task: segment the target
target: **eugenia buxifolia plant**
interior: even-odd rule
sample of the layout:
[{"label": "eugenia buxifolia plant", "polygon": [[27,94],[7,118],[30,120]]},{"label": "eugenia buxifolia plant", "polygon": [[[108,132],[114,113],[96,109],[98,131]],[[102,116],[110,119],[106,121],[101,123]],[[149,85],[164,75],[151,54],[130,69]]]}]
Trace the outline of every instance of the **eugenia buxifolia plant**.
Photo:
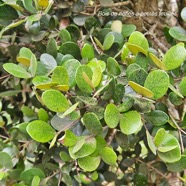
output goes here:
[{"label": "eugenia buxifolia plant", "polygon": [[[0,119],[1,134],[0,145],[0,185],[22,186],[91,185],[133,185],[137,186],[156,185],[168,185],[169,174],[176,173],[181,182],[186,182],[184,171],[186,167],[185,135],[186,119],[185,97],[186,93],[186,51],[184,43],[178,43],[170,48],[161,58],[157,51],[149,46],[149,42],[141,32],[137,31],[134,24],[124,24],[119,20],[114,20],[104,25],[95,17],[81,17],[81,21],[74,15],[74,24],[69,24],[59,30],[55,29],[60,25],[57,15],[60,11],[64,13],[73,12],[77,13],[77,9],[84,5],[82,1],[59,3],[59,7],[52,9],[54,1],[33,1],[23,0],[21,1],[0,1],[1,5],[0,9],[12,12],[4,23],[8,25],[1,30],[3,41],[9,38],[13,43],[12,28],[21,35],[20,42],[22,46],[12,45],[7,48],[10,54],[6,62],[1,62],[2,70],[0,101],[1,114]],[[11,19],[16,19],[22,14],[21,20],[10,24]],[[7,17],[1,12],[1,19]],[[10,35],[4,35],[10,31]]]}]

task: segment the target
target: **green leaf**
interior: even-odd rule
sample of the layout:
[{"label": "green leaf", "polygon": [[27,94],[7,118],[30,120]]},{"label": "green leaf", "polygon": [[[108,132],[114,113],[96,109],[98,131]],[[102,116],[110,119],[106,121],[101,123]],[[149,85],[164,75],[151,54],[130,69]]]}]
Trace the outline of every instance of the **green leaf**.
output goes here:
[{"label": "green leaf", "polygon": [[163,62],[166,68],[166,70],[172,70],[177,68],[182,64],[186,57],[186,49],[182,46],[177,44],[177,45],[174,46],[169,49],[166,53],[164,57],[162,62]]},{"label": "green leaf", "polygon": [[23,106],[22,105],[21,110],[23,113],[25,115],[29,117],[33,117],[35,114],[35,113],[32,109],[27,106]]},{"label": "green leaf", "polygon": [[181,81],[179,85],[179,89],[182,95],[185,96],[186,96],[186,76],[184,77],[183,78]]},{"label": "green leaf", "polygon": [[103,150],[100,151],[100,155],[103,161],[106,163],[110,165],[115,165],[115,164],[117,160],[117,156],[115,152],[109,147],[105,147],[101,149]]},{"label": "green leaf", "polygon": [[106,50],[110,49],[114,42],[115,37],[114,36],[113,34],[108,34],[110,35],[106,35],[103,43],[103,49]]},{"label": "green leaf", "polygon": [[150,149],[153,153],[155,156],[156,154],[156,147],[153,141],[152,137],[147,130],[146,133],[148,145]]},{"label": "green leaf", "polygon": [[178,26],[170,28],[169,33],[172,37],[179,41],[186,41],[186,31],[184,28],[180,27],[176,27]]},{"label": "green leaf", "polygon": [[5,4],[4,2],[0,1],[0,20],[13,20],[18,18],[19,16],[16,10],[10,6]]},{"label": "green leaf", "polygon": [[146,88],[150,90],[154,95],[153,99],[158,99],[164,96],[166,93],[168,89],[170,83],[169,82],[169,78],[168,74],[164,71],[160,70],[153,70],[155,71],[151,71],[148,75],[145,81],[144,86]]},{"label": "green leaf", "polygon": [[115,76],[119,75],[121,72],[120,66],[119,65],[115,59],[111,57],[110,56],[107,60],[107,68],[109,73]]},{"label": "green leaf", "polygon": [[136,30],[136,26],[132,24],[123,24],[122,28],[122,32],[121,32],[124,38],[125,38],[129,36]]},{"label": "green leaf", "polygon": [[30,74],[22,67],[13,63],[5,63],[3,66],[3,67],[6,71],[14,76],[19,78],[23,78],[28,79],[26,78],[31,78],[31,74]]},{"label": "green leaf", "polygon": [[49,90],[45,91],[42,95],[42,99],[47,108],[48,108],[53,111],[56,112],[63,112],[67,110],[69,106],[68,100],[66,98],[60,91],[54,90]]},{"label": "green leaf", "polygon": [[121,33],[122,29],[122,22],[120,20],[116,20],[112,22],[111,29],[114,33],[115,32]]},{"label": "green leaf", "polygon": [[67,26],[66,29],[70,34],[71,36],[71,38],[73,42],[77,42],[80,38],[80,32],[79,28],[75,25],[73,24],[71,24]]},{"label": "green leaf", "polygon": [[0,164],[0,168],[11,169],[13,168],[13,164],[12,159],[10,155],[8,153],[4,152],[1,151],[0,154],[0,160],[1,158]]},{"label": "green leaf", "polygon": [[[146,52],[148,51],[149,45],[147,40],[144,35],[140,32],[136,31],[134,31],[130,36],[128,42],[130,44],[135,45],[141,48]],[[138,53],[133,53],[136,54]]]},{"label": "green leaf", "polygon": [[81,168],[85,171],[91,172],[92,171],[96,170],[98,167],[100,163],[100,157],[94,157],[89,156],[82,158],[78,159],[78,163],[80,167]]},{"label": "green leaf", "polygon": [[60,47],[59,50],[59,52],[63,54],[63,55],[70,54],[75,58],[78,59],[80,58],[80,51],[79,47],[76,43],[68,41],[68,42],[63,43]]},{"label": "green leaf", "polygon": [[42,143],[49,142],[55,135],[55,130],[47,123],[41,120],[37,120],[30,122],[27,127],[26,129],[28,133],[34,140]]},{"label": "green leaf", "polygon": [[136,133],[142,126],[141,115],[136,111],[129,111],[125,113],[124,112],[121,116],[120,123],[120,128],[123,133],[128,135],[131,134]]},{"label": "green leaf", "polygon": [[77,142],[74,146],[72,152],[73,153],[75,153],[79,151],[85,143],[86,142],[84,137],[80,138],[82,137],[80,137]]},{"label": "green leaf", "polygon": [[23,171],[20,176],[21,180],[25,182],[25,183],[29,185],[31,184],[34,177],[34,176],[38,176],[41,180],[45,178],[45,174],[44,173],[41,169],[37,168],[30,168],[30,169]]},{"label": "green leaf", "polygon": [[23,4],[26,10],[31,13],[33,14],[36,13],[36,10],[34,6],[33,5],[33,0],[23,0]]},{"label": "green leaf", "polygon": [[55,58],[56,58],[57,54],[57,44],[55,39],[54,38],[50,38],[47,43],[47,48],[46,49],[47,53],[51,55]]},{"label": "green leaf", "polygon": [[90,62],[86,65],[88,66],[92,69],[93,73],[92,79],[92,83],[93,87],[97,87],[100,83],[102,79],[102,69],[100,65],[98,64],[100,63],[94,62]]},{"label": "green leaf", "polygon": [[69,32],[67,31],[69,30],[63,29],[62,29],[59,34],[60,37],[62,42],[64,43],[70,41],[71,41],[71,36]]},{"label": "green leaf", "polygon": [[81,158],[91,155],[96,149],[96,139],[94,137],[90,137],[84,136],[86,142],[83,145],[80,149],[80,150],[75,153],[73,153],[74,146],[72,146],[69,148],[69,152],[70,156],[74,159]]},{"label": "green leaf", "polygon": [[138,93],[142,95],[143,96],[150,98],[152,98],[154,95],[152,91],[136,83],[132,81],[129,81],[128,83],[133,90]]},{"label": "green leaf", "polygon": [[186,7],[184,7],[181,12],[181,17],[185,22],[186,20]]},{"label": "green leaf", "polygon": [[[172,135],[167,133],[165,130],[165,129],[162,128],[158,130],[154,138],[155,145],[158,149],[158,156],[164,161],[169,163],[173,163],[180,160],[181,156],[181,152],[179,143],[177,139]],[[162,151],[159,151],[159,147],[160,149]]]},{"label": "green leaf", "polygon": [[20,90],[8,90],[10,91],[5,91],[0,93],[0,97],[12,96],[16,95],[22,91]]},{"label": "green leaf", "polygon": [[30,60],[30,71],[33,78],[36,74],[37,70],[37,60],[35,55],[33,53]]},{"label": "green leaf", "polygon": [[40,181],[40,177],[36,175],[35,175],[32,180],[31,186],[39,186]]},{"label": "green leaf", "polygon": [[166,165],[169,171],[174,172],[181,172],[185,170],[186,168],[186,155],[182,155],[180,160],[174,163],[166,163]]},{"label": "green leaf", "polygon": [[48,72],[49,72],[54,69],[57,65],[57,63],[53,56],[52,56],[48,54],[45,53],[40,56],[40,61],[42,65],[46,70]]},{"label": "green leaf", "polygon": [[169,118],[169,116],[164,112],[160,110],[153,110],[155,111],[151,111],[151,112],[144,115],[145,116],[145,120],[150,123],[156,126],[160,126],[166,124],[168,122]]},{"label": "green leaf", "polygon": [[110,128],[114,128],[117,127],[118,124],[120,119],[120,114],[118,108],[113,104],[111,103],[107,105],[105,111],[104,115],[104,119],[106,123]]},{"label": "green leaf", "polygon": [[26,66],[30,66],[30,61],[33,54],[31,50],[29,48],[23,47],[22,47],[19,52],[19,54],[17,58],[16,59],[16,60]]},{"label": "green leaf", "polygon": [[68,85],[69,79],[68,74],[65,68],[61,66],[57,66],[54,70],[52,75],[51,77],[53,82],[57,83],[61,85]]},{"label": "green leaf", "polygon": [[80,90],[84,92],[90,93],[92,92],[92,88],[88,81],[86,80],[84,75],[82,74],[86,74],[87,77],[91,80],[92,80],[93,72],[90,67],[89,67],[85,65],[80,65],[82,66],[79,66],[76,72],[75,78],[76,80],[76,82]]},{"label": "green leaf", "polygon": [[102,132],[102,126],[98,118],[94,113],[90,112],[89,112],[85,114],[84,113],[83,120],[85,126],[92,134],[97,135],[101,134]]},{"label": "green leaf", "polygon": [[45,112],[47,111],[42,108],[41,107],[38,111],[38,116],[39,120],[41,120],[47,122],[49,117],[47,112]]},{"label": "green leaf", "polygon": [[76,110],[77,106],[78,106],[79,102],[78,102],[73,105],[62,114],[61,115],[59,114],[57,115],[61,118],[64,118],[65,117],[71,113],[75,110]]},{"label": "green leaf", "polygon": [[81,52],[82,58],[87,58],[88,60],[89,61],[94,58],[94,50],[92,46],[93,45],[91,45],[87,43],[85,43],[83,47]]},{"label": "green leaf", "polygon": [[169,99],[172,104],[176,106],[180,106],[179,105],[183,104],[183,99],[174,92],[170,92],[169,95]]},{"label": "green leaf", "polygon": [[143,86],[146,78],[148,74],[146,71],[137,64],[134,63],[134,64],[129,65],[127,68],[126,73],[127,79],[128,81],[132,81],[142,86]]},{"label": "green leaf", "polygon": [[73,146],[78,142],[78,139],[74,134],[72,131],[68,130],[67,131],[66,129],[65,134],[63,137],[62,141],[60,140],[61,143],[65,146],[70,146],[68,147]]},{"label": "green leaf", "polygon": [[69,80],[69,86],[71,87],[75,86],[76,82],[75,77],[76,72],[79,66],[81,65],[79,61],[75,59],[70,59],[63,63],[63,66],[66,70],[68,74]]},{"label": "green leaf", "polygon": [[165,64],[152,53],[149,53],[149,56],[155,64],[156,66],[163,70],[166,70]]},{"label": "green leaf", "polygon": [[99,21],[97,21],[99,20],[94,17],[88,17],[85,22],[85,28],[89,31],[93,28],[99,27],[100,25]]}]

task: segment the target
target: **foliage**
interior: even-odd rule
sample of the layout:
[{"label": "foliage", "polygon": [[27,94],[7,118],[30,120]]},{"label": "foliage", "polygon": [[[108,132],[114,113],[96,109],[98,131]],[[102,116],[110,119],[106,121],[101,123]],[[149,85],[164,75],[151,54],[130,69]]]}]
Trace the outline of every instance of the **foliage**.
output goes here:
[{"label": "foliage", "polygon": [[[163,186],[167,184],[166,176],[171,172],[181,172],[186,169],[185,158],[185,131],[186,119],[184,103],[186,94],[186,72],[185,68],[186,50],[183,43],[175,43],[161,58],[157,51],[151,48],[150,43],[142,33],[136,30],[135,25],[122,23],[118,18],[103,22],[97,17],[78,15],[84,9],[87,1],[61,1],[33,0],[2,0],[0,8],[1,36],[1,41],[11,40],[14,44],[7,48],[8,56],[1,62],[2,78],[0,98],[0,108],[1,112],[0,121],[1,138],[0,143],[0,184],[17,186],[58,185],[62,184],[71,185],[100,185],[104,182],[115,182],[115,185],[126,185],[130,183],[137,185],[146,185],[155,183],[160,180]],[[64,17],[72,17],[72,22],[66,25]],[[185,10],[183,10],[181,18],[185,19]],[[170,36],[172,32],[175,28],[170,28]],[[6,17],[4,11],[10,12]],[[105,0],[99,2],[105,5]],[[108,1],[108,6],[114,2]]]}]

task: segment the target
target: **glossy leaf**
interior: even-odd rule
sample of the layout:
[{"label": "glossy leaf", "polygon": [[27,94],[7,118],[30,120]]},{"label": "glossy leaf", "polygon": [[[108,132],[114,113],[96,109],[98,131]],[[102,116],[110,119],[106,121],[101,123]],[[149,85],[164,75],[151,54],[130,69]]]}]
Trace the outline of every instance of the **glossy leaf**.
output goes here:
[{"label": "glossy leaf", "polygon": [[81,168],[85,171],[87,171],[91,172],[97,169],[100,163],[100,157],[96,157],[89,156],[82,158],[78,159],[78,164],[80,167]]},{"label": "glossy leaf", "polygon": [[140,114],[136,111],[132,110],[134,111],[129,111],[125,113],[124,112],[121,116],[120,123],[120,128],[123,133],[128,135],[131,134],[135,133],[142,127],[142,123]]},{"label": "glossy leaf", "polygon": [[108,164],[110,165],[114,165],[115,164],[117,160],[117,156],[115,152],[109,147],[105,147],[101,149],[103,150],[100,151],[100,155],[103,161]]},{"label": "glossy leaf", "polygon": [[85,114],[84,113],[83,120],[85,126],[92,134],[97,135],[98,135],[102,133],[102,126],[98,118],[94,113],[90,112]]},{"label": "glossy leaf", "polygon": [[114,128],[118,125],[120,118],[120,114],[118,108],[113,104],[111,103],[107,105],[105,111],[104,115],[104,119],[106,123],[110,128]]},{"label": "glossy leaf", "polygon": [[27,127],[26,129],[29,135],[36,141],[43,143],[49,142],[55,135],[55,130],[47,123],[41,120],[37,120],[30,122]]},{"label": "glossy leaf", "polygon": [[68,147],[73,146],[77,143],[78,139],[74,134],[72,131],[68,130],[67,131],[66,129],[65,134],[62,141],[60,140],[64,146],[70,146]]},{"label": "glossy leaf", "polygon": [[63,112],[67,110],[69,106],[68,100],[66,98],[62,93],[56,90],[49,90],[45,91],[42,95],[42,99],[47,108],[48,108],[53,111],[56,112]]},{"label": "glossy leaf", "polygon": [[106,35],[103,43],[103,49],[106,50],[110,49],[114,42],[115,37],[113,36],[115,35],[110,34],[108,35]]},{"label": "glossy leaf", "polygon": [[175,26],[175,27],[170,28],[169,33],[172,37],[179,41],[186,41],[186,30],[184,28]]},{"label": "glossy leaf", "polygon": [[156,66],[163,70],[166,70],[165,64],[152,53],[149,53],[149,55],[152,60],[155,64]]},{"label": "glossy leaf", "polygon": [[6,71],[14,76],[19,78],[23,78],[28,79],[26,78],[31,78],[31,74],[30,74],[22,67],[13,63],[7,63],[3,65],[3,67]]},{"label": "glossy leaf", "polygon": [[[163,129],[159,129],[156,134],[154,140],[155,144],[158,149],[161,147],[165,147],[168,148],[171,147],[165,151],[166,150],[162,150],[163,152],[158,151],[158,156],[164,161],[169,163],[173,163],[180,160],[181,156],[180,147],[178,140],[173,136],[165,131],[165,129],[161,128]],[[171,148],[174,147],[173,149]]]},{"label": "glossy leaf", "polygon": [[174,46],[169,49],[165,55],[162,62],[163,62],[167,70],[171,70],[175,69],[181,65],[185,59],[186,57],[186,49],[182,46],[177,44],[177,45]]},{"label": "glossy leaf", "polygon": [[145,81],[144,87],[148,89],[154,94],[153,98],[156,99],[158,99],[165,95],[168,89],[170,83],[169,82],[169,78],[168,74],[164,71],[160,70],[153,70],[155,71],[151,71],[148,75]]}]

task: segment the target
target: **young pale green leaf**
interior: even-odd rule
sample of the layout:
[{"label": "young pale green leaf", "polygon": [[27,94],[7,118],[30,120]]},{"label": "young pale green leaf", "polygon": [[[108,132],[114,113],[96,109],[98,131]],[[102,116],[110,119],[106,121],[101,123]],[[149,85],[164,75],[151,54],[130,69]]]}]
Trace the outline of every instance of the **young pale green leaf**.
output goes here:
[{"label": "young pale green leaf", "polygon": [[72,158],[74,159],[81,158],[91,155],[96,149],[96,139],[93,137],[89,137],[85,136],[86,140],[85,138],[85,142],[81,148],[75,153],[73,153],[73,150],[75,146],[71,146],[69,149],[69,153]]},{"label": "young pale green leaf", "polygon": [[107,68],[109,73],[115,76],[118,76],[121,72],[121,71],[120,67],[118,63],[114,58],[110,57],[107,59]]},{"label": "young pale green leaf", "polygon": [[118,125],[120,118],[120,114],[118,108],[113,104],[111,103],[107,105],[105,111],[104,115],[104,119],[106,123],[110,128],[114,128]]},{"label": "young pale green leaf", "polygon": [[76,110],[77,106],[78,106],[79,102],[78,102],[73,105],[63,113],[62,114],[58,114],[58,115],[60,118],[64,118],[65,117],[71,113],[75,110]]},{"label": "young pale green leaf", "polygon": [[92,134],[97,135],[101,134],[102,132],[102,126],[97,116],[92,112],[87,112],[89,113],[84,114],[83,118],[83,122],[85,126]]},{"label": "young pale green leaf", "polygon": [[48,108],[53,111],[56,112],[63,112],[67,110],[69,106],[68,100],[66,98],[60,91],[56,90],[48,90],[44,92],[43,91],[42,98],[42,99],[47,108]]},{"label": "young pale green leaf", "polygon": [[153,70],[155,71],[151,71],[148,75],[145,81],[144,86],[144,87],[148,89],[154,94],[153,98],[156,99],[158,99],[164,96],[166,93],[168,89],[170,82],[169,83],[169,78],[168,74],[164,71],[160,70]]},{"label": "young pale green leaf", "polygon": [[45,112],[47,111],[42,108],[41,107],[38,111],[38,116],[39,120],[41,120],[47,122],[49,117],[47,112]]},{"label": "young pale green leaf", "polygon": [[145,115],[145,120],[150,123],[156,126],[160,126],[163,125],[168,122],[169,118],[169,116],[164,112],[160,110],[155,110],[150,112],[146,114]]},{"label": "young pale green leaf", "polygon": [[111,29],[114,33],[115,32],[121,33],[122,29],[122,22],[120,20],[116,20],[112,22]]},{"label": "young pale green leaf", "polygon": [[52,82],[59,83],[57,84],[64,85],[68,85],[69,79],[68,74],[65,68],[61,66],[57,66],[54,70],[52,76],[51,75],[52,81]]},{"label": "young pale green leaf", "polygon": [[185,22],[186,20],[186,7],[184,7],[181,12],[181,17]]},{"label": "young pale green leaf", "polygon": [[34,176],[38,176],[41,180],[45,178],[45,174],[44,173],[41,169],[37,168],[31,168],[26,170],[22,172],[21,171],[20,179],[26,183],[26,184],[30,185],[32,182]]},{"label": "young pale green leaf", "polygon": [[156,146],[154,144],[152,137],[147,130],[146,133],[148,145],[150,149],[153,153],[154,154],[156,155]]},{"label": "young pale green leaf", "polygon": [[71,36],[69,32],[67,31],[69,30],[63,29],[62,29],[59,34],[60,37],[62,42],[64,43],[70,41],[71,41]]},{"label": "young pale green leaf", "polygon": [[186,57],[186,51],[185,47],[177,44],[177,45],[174,46],[169,49],[166,53],[164,57],[162,62],[163,62],[166,68],[166,70],[172,70],[177,68],[182,64]]},{"label": "young pale green leaf", "polygon": [[85,74],[89,79],[90,81],[92,80],[93,72],[91,68],[85,65],[81,65],[83,66],[79,66],[76,72],[75,78],[76,80],[76,82],[80,90],[84,92],[90,93],[92,92],[92,88],[90,84],[89,83],[85,78]]},{"label": "young pale green leaf", "polygon": [[31,74],[29,73],[22,67],[13,63],[5,63],[3,66],[3,67],[6,71],[14,76],[19,78],[23,78],[28,79],[26,78],[31,78]]},{"label": "young pale green leaf", "polygon": [[179,85],[179,89],[182,95],[185,96],[186,96],[186,75],[181,81]]},{"label": "young pale green leaf", "polygon": [[94,58],[94,50],[92,46],[93,45],[91,45],[87,43],[85,43],[83,47],[81,52],[82,58],[87,58],[88,60],[89,61]]},{"label": "young pale green leaf", "polygon": [[100,41],[95,37],[94,36],[95,43],[99,46],[101,50],[104,50],[104,48]]},{"label": "young pale green leaf", "polygon": [[33,54],[31,50],[28,48],[24,47],[23,46],[19,52],[19,54],[17,58],[16,59],[17,61],[28,67],[29,65],[30,67],[30,60]]},{"label": "young pale green leaf", "polygon": [[73,146],[78,142],[78,138],[76,137],[72,131],[68,130],[67,131],[66,129],[65,134],[61,139],[58,140],[65,146],[69,146],[69,147]]},{"label": "young pale green leaf", "polygon": [[39,186],[40,182],[40,177],[36,175],[35,175],[32,180],[31,186]]},{"label": "young pale green leaf", "polygon": [[34,140],[42,143],[49,142],[55,135],[55,130],[47,123],[41,120],[37,120],[30,122],[27,127],[26,129],[28,133]]},{"label": "young pale green leaf", "polygon": [[149,56],[155,64],[156,66],[163,70],[166,70],[165,64],[152,53],[149,53]]},{"label": "young pale green leaf", "polygon": [[115,37],[114,36],[113,34],[108,34],[107,36],[106,34],[103,44],[103,49],[106,50],[110,49],[114,42]]},{"label": "young pale green leaf", "polygon": [[169,134],[165,131],[166,130],[162,128],[158,130],[154,138],[155,145],[158,149],[158,156],[164,161],[169,163],[173,163],[179,161],[181,157],[181,153],[180,146],[178,141],[173,135]]},{"label": "young pale green leaf", "polygon": [[151,98],[154,96],[153,92],[146,88],[132,81],[130,81],[128,82],[131,88],[136,92],[146,97]]},{"label": "young pale green leaf", "polygon": [[148,41],[147,40],[144,35],[140,32],[136,31],[134,31],[130,36],[128,42],[130,44],[136,45],[137,46],[141,48],[146,52],[148,51],[149,47]]},{"label": "young pale green leaf", "polygon": [[114,165],[115,164],[117,160],[117,156],[113,149],[112,149],[109,147],[104,147],[100,152],[100,156],[104,162],[110,165]]},{"label": "young pale green leaf", "polygon": [[92,82],[93,87],[97,87],[100,83],[102,79],[102,71],[101,67],[98,63],[94,62],[96,63],[90,62],[92,63],[88,63],[87,66],[89,66],[92,70],[93,71]]},{"label": "young pale green leaf", "polygon": [[36,74],[37,70],[37,60],[35,55],[33,53],[30,60],[30,72],[33,78]]},{"label": "young pale green leaf", "polygon": [[[181,94],[179,90],[177,90],[174,86],[170,84],[169,87],[175,94],[181,98],[184,98],[182,94]],[[186,94],[185,93],[185,95],[186,95]]]},{"label": "young pale green leaf", "polygon": [[146,51],[141,47],[137,45],[133,44],[127,42],[126,45],[129,51],[135,55],[139,54],[137,53],[142,53],[147,56],[147,51]]},{"label": "young pale green leaf", "polygon": [[55,39],[54,38],[50,38],[47,43],[47,45],[46,49],[47,53],[51,55],[55,58],[56,58],[57,54],[57,44]]},{"label": "young pale green leaf", "polygon": [[79,151],[85,143],[86,141],[85,142],[85,137],[80,137],[77,142],[74,146],[72,152],[73,153],[75,153]]},{"label": "young pale green leaf", "polygon": [[81,168],[85,171],[91,172],[97,169],[99,165],[101,160],[100,157],[96,157],[89,156],[82,158],[78,159],[78,163],[80,167]]},{"label": "young pale green leaf", "polygon": [[120,123],[120,128],[123,133],[128,135],[131,134],[136,133],[142,126],[141,115],[136,111],[129,111],[125,113],[124,112],[121,116]]},{"label": "young pale green leaf", "polygon": [[1,151],[0,154],[0,160],[1,158],[0,165],[1,169],[2,167],[6,169],[12,169],[13,168],[13,164],[12,159],[10,155],[8,153],[4,152]]},{"label": "young pale green leaf", "polygon": [[69,54],[71,54],[75,59],[79,59],[81,55],[80,56],[80,51],[79,47],[76,43],[68,41],[68,42],[63,43],[60,47],[59,50],[60,53],[64,55]]},{"label": "young pale green leaf", "polygon": [[136,26],[132,24],[123,24],[122,28],[122,32],[121,32],[124,38],[125,38],[129,36],[136,30]]},{"label": "young pale green leaf", "polygon": [[169,33],[172,37],[179,41],[186,41],[186,30],[185,29],[181,27],[176,26],[171,28],[170,27]]}]

